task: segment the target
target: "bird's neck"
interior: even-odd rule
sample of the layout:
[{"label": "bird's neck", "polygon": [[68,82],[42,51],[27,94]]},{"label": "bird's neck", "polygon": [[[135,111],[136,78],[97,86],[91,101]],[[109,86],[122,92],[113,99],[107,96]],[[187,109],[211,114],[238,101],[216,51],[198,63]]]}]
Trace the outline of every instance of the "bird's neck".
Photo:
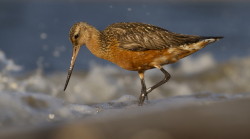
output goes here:
[{"label": "bird's neck", "polygon": [[101,38],[100,40],[101,35],[100,31],[93,27],[94,28],[92,28],[89,30],[90,36],[89,40],[87,41],[86,46],[91,52],[91,53],[100,58],[106,59],[105,58],[105,51],[102,51],[102,45]]}]

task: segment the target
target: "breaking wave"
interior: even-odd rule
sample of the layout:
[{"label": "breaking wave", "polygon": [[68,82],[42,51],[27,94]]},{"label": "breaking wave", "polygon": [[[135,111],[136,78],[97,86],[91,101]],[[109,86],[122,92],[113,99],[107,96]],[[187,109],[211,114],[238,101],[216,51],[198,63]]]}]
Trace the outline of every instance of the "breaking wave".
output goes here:
[{"label": "breaking wave", "polygon": [[[21,74],[16,73],[22,73],[23,67],[17,64],[6,56],[3,51],[0,51],[0,111],[0,128],[13,125],[17,125],[28,124],[38,124],[43,122],[58,121],[66,119],[81,117],[98,113],[100,104],[103,108],[110,107],[104,102],[123,102],[124,105],[136,105],[136,100],[140,93],[140,82],[136,72],[130,72],[111,65],[103,66],[93,63],[91,63],[89,71],[75,71],[72,76],[66,92],[62,91],[67,72],[61,72],[45,73],[40,65],[36,70],[29,73]],[[165,66],[166,69],[172,76],[169,82],[155,90],[149,95],[149,99],[155,101],[169,96],[192,95],[206,92],[230,94],[249,92],[250,88],[249,84],[250,80],[250,57],[236,58],[223,63],[218,63],[211,54],[204,54],[197,57],[188,57],[182,60],[173,66]],[[148,87],[154,84],[163,78],[163,74],[158,69],[154,69],[146,72],[146,83]],[[121,105],[116,106],[121,108]]]}]

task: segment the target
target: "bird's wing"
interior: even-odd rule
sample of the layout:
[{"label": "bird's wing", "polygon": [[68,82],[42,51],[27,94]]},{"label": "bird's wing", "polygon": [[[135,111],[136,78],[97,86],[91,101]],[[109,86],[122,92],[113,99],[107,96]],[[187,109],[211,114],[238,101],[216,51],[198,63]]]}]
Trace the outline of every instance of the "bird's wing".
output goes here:
[{"label": "bird's wing", "polygon": [[135,51],[156,50],[163,49],[171,47],[177,47],[181,45],[189,44],[197,42],[201,39],[201,37],[188,35],[177,34],[161,28],[152,25],[139,23],[115,23],[117,24],[113,24],[106,28],[103,32],[108,38],[107,39],[117,40],[119,44],[119,46],[118,47],[129,50]]}]

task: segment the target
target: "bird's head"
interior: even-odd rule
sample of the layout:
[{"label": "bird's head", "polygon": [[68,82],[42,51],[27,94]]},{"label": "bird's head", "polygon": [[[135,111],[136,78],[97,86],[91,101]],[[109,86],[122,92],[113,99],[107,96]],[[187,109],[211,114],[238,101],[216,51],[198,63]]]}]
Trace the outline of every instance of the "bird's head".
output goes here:
[{"label": "bird's head", "polygon": [[92,28],[91,26],[84,22],[80,22],[73,25],[70,30],[69,37],[70,41],[72,42],[73,48],[72,56],[69,71],[68,69],[68,74],[64,88],[64,92],[66,89],[71,76],[74,66],[75,61],[81,46],[86,44],[90,38],[91,37],[91,33],[90,29]]},{"label": "bird's head", "polygon": [[88,41],[91,36],[91,30],[92,26],[91,26],[85,22],[79,22],[75,24],[71,27],[69,35],[69,38],[72,43],[73,47],[76,46],[80,46],[85,45],[87,41]]}]

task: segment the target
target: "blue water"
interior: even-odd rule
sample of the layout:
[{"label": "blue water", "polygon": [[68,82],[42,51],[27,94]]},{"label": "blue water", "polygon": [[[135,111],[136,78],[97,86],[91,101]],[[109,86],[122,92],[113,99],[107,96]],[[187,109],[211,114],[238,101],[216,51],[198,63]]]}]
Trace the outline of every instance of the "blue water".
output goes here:
[{"label": "blue water", "polygon": [[[68,33],[72,24],[79,21],[85,21],[102,30],[108,25],[115,22],[142,22],[156,25],[178,33],[202,35],[216,35],[225,37],[224,39],[201,50],[197,55],[207,52],[211,53],[217,61],[226,61],[235,57],[242,57],[250,54],[250,44],[249,40],[250,36],[250,15],[250,3],[235,3],[217,2],[211,3],[207,2],[197,3],[166,3],[117,3],[119,2],[111,3],[105,2],[99,3],[95,2],[91,3],[81,2],[0,2],[0,50],[4,52],[8,58],[13,59],[15,63],[22,66],[24,72],[31,71],[40,66],[47,72],[62,71],[66,71],[69,65],[71,54],[71,44],[68,38]],[[104,65],[109,64],[109,62],[99,59],[92,55],[87,49],[83,47],[78,58],[75,70],[85,69],[89,69],[89,60]]]}]

